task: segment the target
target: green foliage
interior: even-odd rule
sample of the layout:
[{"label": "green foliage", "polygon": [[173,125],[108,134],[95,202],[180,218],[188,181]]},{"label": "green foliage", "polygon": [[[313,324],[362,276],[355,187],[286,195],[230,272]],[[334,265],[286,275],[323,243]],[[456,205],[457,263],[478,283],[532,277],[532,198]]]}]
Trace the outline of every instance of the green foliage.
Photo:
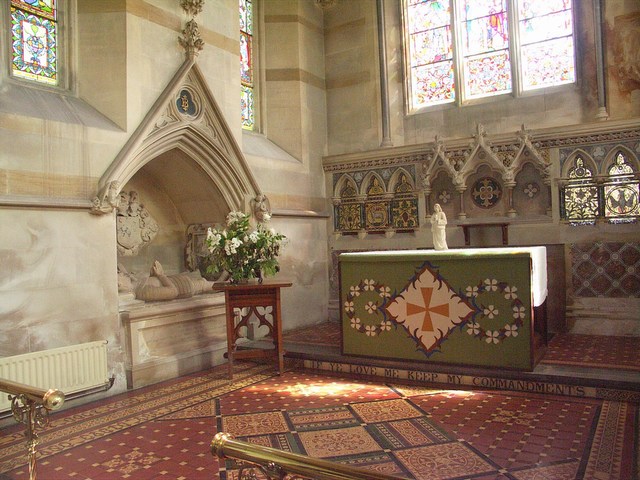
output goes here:
[{"label": "green foliage", "polygon": [[210,253],[209,257],[210,263],[207,269],[207,273],[220,273],[224,271],[228,272],[233,281],[258,277],[274,275],[279,271],[278,255],[286,239],[284,235],[267,228],[262,223],[255,229],[251,229],[248,214],[235,211],[228,214],[226,222],[226,228],[208,228],[206,243]]}]

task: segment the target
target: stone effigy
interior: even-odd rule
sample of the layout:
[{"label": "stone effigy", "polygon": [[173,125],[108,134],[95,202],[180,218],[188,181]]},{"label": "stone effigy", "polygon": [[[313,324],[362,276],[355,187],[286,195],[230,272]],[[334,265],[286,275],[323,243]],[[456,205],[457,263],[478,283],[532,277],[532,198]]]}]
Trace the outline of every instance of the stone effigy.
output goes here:
[{"label": "stone effigy", "polygon": [[183,273],[172,275],[166,275],[160,262],[155,260],[151,268],[149,277],[140,283],[135,289],[135,295],[136,299],[149,302],[154,301],[164,301],[176,299],[188,298],[211,290],[213,282],[208,281],[200,276],[198,272]]}]

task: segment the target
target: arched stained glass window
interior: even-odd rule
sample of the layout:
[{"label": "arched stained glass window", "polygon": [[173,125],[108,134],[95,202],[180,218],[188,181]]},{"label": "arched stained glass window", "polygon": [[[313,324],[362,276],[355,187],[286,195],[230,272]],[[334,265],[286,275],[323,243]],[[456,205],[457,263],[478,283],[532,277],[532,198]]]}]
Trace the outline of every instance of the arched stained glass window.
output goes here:
[{"label": "arched stained glass window", "polygon": [[239,0],[240,43],[240,63],[241,85],[241,108],[242,128],[250,130],[254,130],[255,126],[255,110],[254,71],[253,52],[254,8],[253,0]]},{"label": "arched stained glass window", "polygon": [[25,79],[50,85],[58,85],[58,43],[57,0],[11,0],[11,23],[12,35],[11,39],[12,57],[11,72],[14,77]]},{"label": "arched stained glass window", "polygon": [[575,69],[572,0],[546,0],[542,1],[518,0],[404,0],[404,19],[409,105],[411,111],[440,104],[456,102],[460,104],[469,100],[513,92],[517,95],[540,88],[575,82]]},{"label": "arched stained glass window", "polygon": [[640,192],[639,181],[634,174],[634,171],[623,152],[619,151],[614,155],[614,161],[608,169],[608,177],[604,185],[605,213],[605,217],[611,221],[617,223],[627,222],[636,218],[640,213],[639,198]]},{"label": "arched stained glass window", "polygon": [[562,206],[563,210],[562,214],[563,218],[572,222],[581,224],[590,223],[594,223],[598,213],[599,200],[598,197],[598,190],[593,177],[593,172],[586,166],[582,157],[578,155],[574,161],[574,166],[569,170],[568,175],[569,179],[562,192]]}]

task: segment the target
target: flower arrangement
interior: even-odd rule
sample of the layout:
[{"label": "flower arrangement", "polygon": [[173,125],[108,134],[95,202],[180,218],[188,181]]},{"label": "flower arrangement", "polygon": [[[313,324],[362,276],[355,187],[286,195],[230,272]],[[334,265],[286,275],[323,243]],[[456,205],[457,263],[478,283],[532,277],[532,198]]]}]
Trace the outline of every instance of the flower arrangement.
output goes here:
[{"label": "flower arrangement", "polygon": [[278,257],[281,247],[286,239],[284,235],[267,228],[261,222],[257,228],[252,230],[249,221],[249,215],[238,211],[231,211],[226,218],[226,229],[209,228],[207,232],[206,244],[210,253],[207,273],[219,273],[226,271],[230,275],[231,281],[236,283],[244,279],[257,278],[261,281],[263,276],[273,275],[279,271]]}]

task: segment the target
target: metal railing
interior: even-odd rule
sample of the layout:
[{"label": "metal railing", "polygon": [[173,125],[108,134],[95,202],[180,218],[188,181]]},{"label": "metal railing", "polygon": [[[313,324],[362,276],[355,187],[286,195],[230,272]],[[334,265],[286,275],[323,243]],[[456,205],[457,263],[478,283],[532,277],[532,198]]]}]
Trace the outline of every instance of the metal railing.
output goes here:
[{"label": "metal railing", "polygon": [[260,478],[256,474],[256,469],[269,479],[295,479],[344,480],[397,480],[397,477],[359,469],[324,460],[279,450],[234,439],[231,435],[222,432],[215,435],[211,444],[211,453],[221,459],[234,459],[242,461],[238,474],[238,480],[246,480]]},{"label": "metal railing", "polygon": [[63,405],[65,398],[64,393],[56,389],[42,389],[0,378],[0,392],[8,393],[11,404],[11,410],[14,418],[17,422],[26,425],[25,435],[27,442],[27,446],[30,480],[35,480],[37,476],[36,447],[39,441],[36,429],[46,427],[49,419],[48,415],[49,411],[57,410]]}]

